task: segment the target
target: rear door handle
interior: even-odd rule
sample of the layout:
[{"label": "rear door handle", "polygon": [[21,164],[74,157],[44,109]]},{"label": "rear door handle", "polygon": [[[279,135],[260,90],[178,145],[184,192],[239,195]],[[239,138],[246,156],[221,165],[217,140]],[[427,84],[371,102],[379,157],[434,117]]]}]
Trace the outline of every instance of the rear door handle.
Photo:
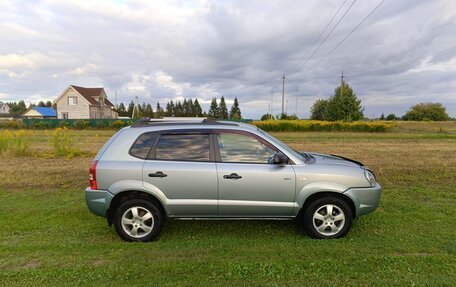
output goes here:
[{"label": "rear door handle", "polygon": [[223,178],[226,179],[241,179],[242,177],[235,173],[233,173],[229,175],[224,175]]},{"label": "rear door handle", "polygon": [[148,176],[151,177],[158,177],[160,178],[167,177],[167,174],[162,173],[164,172],[158,171],[154,173],[149,173]]}]

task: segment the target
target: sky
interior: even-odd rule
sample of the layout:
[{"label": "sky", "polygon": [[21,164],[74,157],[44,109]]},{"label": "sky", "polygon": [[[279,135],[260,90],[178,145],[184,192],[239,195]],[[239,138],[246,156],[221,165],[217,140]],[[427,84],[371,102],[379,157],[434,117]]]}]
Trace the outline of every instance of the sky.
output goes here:
[{"label": "sky", "polygon": [[[362,103],[366,117],[372,118],[391,113],[401,116],[413,105],[422,102],[441,102],[450,116],[456,117],[456,1],[446,0],[369,0],[281,0],[216,0],[174,1],[124,0],[98,1],[94,0],[34,1],[0,0],[0,101],[12,101],[25,100],[27,104],[56,99],[69,85],[89,87],[104,87],[110,101],[128,103],[138,95],[139,101],[154,104],[197,97],[206,111],[212,98],[224,96],[229,107],[237,96],[243,118],[258,118],[269,111],[272,102],[273,114],[281,113],[282,76],[285,75],[285,110],[288,114],[297,113],[300,118],[309,118],[311,105],[318,99],[326,99],[333,95],[343,71],[345,81],[351,86]],[[379,7],[350,36],[349,34],[380,3]]]}]

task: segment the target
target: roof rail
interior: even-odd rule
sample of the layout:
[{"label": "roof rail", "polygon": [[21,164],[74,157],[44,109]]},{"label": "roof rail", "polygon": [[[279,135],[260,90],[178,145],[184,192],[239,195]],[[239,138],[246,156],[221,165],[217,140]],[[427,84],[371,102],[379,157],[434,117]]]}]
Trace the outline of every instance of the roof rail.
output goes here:
[{"label": "roof rail", "polygon": [[138,120],[131,125],[132,128],[139,127],[143,127],[153,125],[153,126],[160,125],[173,125],[180,124],[178,125],[185,124],[189,125],[192,124],[200,124],[223,125],[238,125],[235,123],[220,122],[216,120],[211,118],[187,117],[165,117],[161,118],[142,118]]}]

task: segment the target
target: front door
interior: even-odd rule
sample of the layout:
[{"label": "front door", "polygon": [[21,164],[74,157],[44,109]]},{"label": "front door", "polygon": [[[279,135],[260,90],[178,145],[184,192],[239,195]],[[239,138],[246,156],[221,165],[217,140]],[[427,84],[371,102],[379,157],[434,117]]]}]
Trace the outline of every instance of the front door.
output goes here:
[{"label": "front door", "polygon": [[263,139],[256,135],[246,132],[226,130],[220,130],[216,132],[215,139],[216,152],[219,157],[217,161],[217,175],[219,187],[219,207],[218,214],[222,216],[245,217],[259,216],[264,217],[286,217],[291,216],[295,199],[295,173],[291,165],[280,165],[272,164],[272,157],[279,150]]}]

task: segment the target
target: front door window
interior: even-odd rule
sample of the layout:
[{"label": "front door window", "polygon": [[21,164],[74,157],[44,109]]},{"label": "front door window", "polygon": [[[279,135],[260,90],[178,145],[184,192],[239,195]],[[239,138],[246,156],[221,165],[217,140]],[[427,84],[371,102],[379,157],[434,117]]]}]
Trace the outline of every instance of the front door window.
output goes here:
[{"label": "front door window", "polygon": [[221,159],[222,162],[235,163],[250,163],[267,164],[272,156],[277,152],[276,148],[263,140],[247,133],[231,132],[222,132],[217,136]]}]

